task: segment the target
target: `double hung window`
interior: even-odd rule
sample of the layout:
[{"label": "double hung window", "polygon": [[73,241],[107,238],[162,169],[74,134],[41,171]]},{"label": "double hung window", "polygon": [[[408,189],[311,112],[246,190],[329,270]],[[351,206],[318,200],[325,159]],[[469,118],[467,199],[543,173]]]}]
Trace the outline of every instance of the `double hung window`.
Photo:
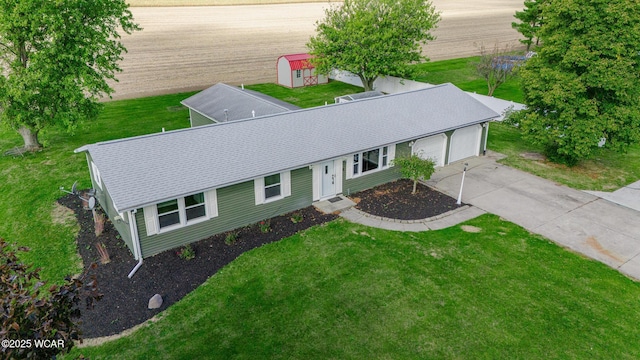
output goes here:
[{"label": "double hung window", "polygon": [[291,195],[291,173],[287,171],[255,179],[254,180],[255,200],[255,204],[258,205],[282,199]]},{"label": "double hung window", "polygon": [[218,216],[217,199],[217,193],[215,189],[210,191],[198,193],[148,206],[143,208],[147,232],[147,236],[193,224]]}]

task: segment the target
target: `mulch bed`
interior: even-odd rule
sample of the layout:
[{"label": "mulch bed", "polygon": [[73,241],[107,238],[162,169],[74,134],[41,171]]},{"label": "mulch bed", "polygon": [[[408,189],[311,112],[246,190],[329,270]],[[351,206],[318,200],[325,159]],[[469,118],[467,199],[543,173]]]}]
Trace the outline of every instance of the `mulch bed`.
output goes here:
[{"label": "mulch bed", "polygon": [[[141,323],[154,316],[192,291],[220,269],[247,251],[292,235],[311,226],[324,223],[336,219],[336,215],[325,215],[310,207],[294,212],[303,215],[303,220],[294,225],[289,214],[270,219],[271,232],[262,233],[258,224],[236,230],[238,240],[232,245],[225,244],[226,234],[219,234],[191,245],[195,252],[195,258],[188,260],[180,258],[174,249],[146,259],[134,276],[130,280],[127,276],[137,263],[111,223],[107,221],[103,232],[99,237],[95,236],[94,223],[91,211],[83,209],[82,202],[77,196],[69,195],[57,200],[61,204],[75,211],[80,227],[80,231],[77,238],[78,250],[88,274],[97,277],[99,291],[105,295],[92,310],[81,309],[82,313],[80,326],[85,339],[116,334]],[[99,254],[96,247],[98,241],[104,244],[110,256],[110,262],[103,265],[99,263]],[[162,295],[163,301],[161,308],[153,310],[148,310],[148,301],[156,293]],[[96,268],[90,269],[92,263],[98,263]]]},{"label": "mulch bed", "polygon": [[456,200],[425,185],[418,183],[416,194],[412,194],[413,182],[404,178],[396,181],[385,184],[353,194],[349,197],[357,203],[356,208],[370,214],[385,217],[406,220],[416,220],[435,216],[460,207],[456,204]]}]

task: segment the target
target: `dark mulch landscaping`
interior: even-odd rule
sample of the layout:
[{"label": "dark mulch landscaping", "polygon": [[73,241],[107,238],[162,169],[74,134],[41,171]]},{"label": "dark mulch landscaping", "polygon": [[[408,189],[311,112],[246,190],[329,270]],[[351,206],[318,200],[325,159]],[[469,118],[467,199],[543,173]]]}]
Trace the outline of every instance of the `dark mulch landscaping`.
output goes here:
[{"label": "dark mulch landscaping", "polygon": [[[146,260],[131,280],[127,276],[137,262],[110,222],[106,222],[104,231],[99,237],[95,236],[92,212],[84,209],[81,200],[71,194],[59,199],[59,203],[73,210],[80,225],[80,230],[77,240],[79,252],[83,260],[85,269],[89,269],[89,274],[97,277],[99,291],[105,295],[92,310],[82,310],[81,325],[84,338],[91,338],[116,334],[141,323],[159,313],[192,291],[220,269],[245,252],[268,243],[274,242],[315,225],[324,223],[335,219],[337,215],[323,215],[311,207],[294,212],[303,215],[302,221],[294,224],[289,214],[270,219],[271,232],[262,233],[258,224],[236,230],[238,236],[236,242],[232,245],[225,244],[226,234],[220,234],[192,244],[196,255],[194,259],[184,260],[177,255],[176,251],[167,251]],[[103,243],[108,251],[111,261],[103,265],[99,264],[99,255],[95,245],[99,242]],[[160,309],[148,310],[148,301],[156,292],[163,297],[163,303]],[[91,270],[90,266],[94,261],[100,265]]]},{"label": "dark mulch landscaping", "polygon": [[422,184],[418,183],[416,194],[411,194],[414,182],[406,179],[402,179],[396,181],[384,184],[371,189],[366,190],[350,195],[351,199],[357,203],[356,208],[370,214],[385,217],[406,220],[417,220],[435,216],[460,207],[456,204],[456,200],[442,193]]}]

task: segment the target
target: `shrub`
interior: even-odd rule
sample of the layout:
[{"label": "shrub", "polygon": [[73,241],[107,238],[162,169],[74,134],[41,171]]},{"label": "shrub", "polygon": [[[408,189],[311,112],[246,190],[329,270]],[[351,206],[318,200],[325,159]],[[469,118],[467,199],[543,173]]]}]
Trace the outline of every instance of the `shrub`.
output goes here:
[{"label": "shrub", "polygon": [[98,237],[103,233],[105,225],[105,216],[101,213],[95,210],[93,210],[93,214],[95,229],[95,233],[96,237]]},{"label": "shrub", "polygon": [[95,244],[95,245],[99,255],[101,265],[102,264],[106,264],[110,262],[110,256],[108,252],[104,243],[99,242]]},{"label": "shrub", "polygon": [[407,178],[414,181],[412,194],[416,194],[417,182],[420,178],[427,180],[431,177],[435,170],[435,162],[431,159],[423,159],[415,154],[409,157],[397,158],[392,162],[399,167],[399,170],[403,178]]},{"label": "shrub", "polygon": [[177,253],[177,254],[181,259],[188,260],[195,258],[195,252],[191,245],[190,244],[181,248]]},{"label": "shrub", "polygon": [[304,218],[302,214],[298,213],[296,213],[292,214],[291,218],[292,223],[296,224],[302,222]]},{"label": "shrub", "polygon": [[225,244],[230,245],[234,245],[238,238],[238,234],[234,232],[230,232],[232,233],[228,233],[225,238]]},{"label": "shrub", "polygon": [[[86,307],[90,309],[103,296],[97,290],[97,283],[94,275],[85,285],[86,271],[76,278],[66,277],[64,284],[45,287],[45,283],[40,281],[39,269],[34,269],[20,262],[15,252],[10,250],[8,244],[0,237],[0,307],[3,311],[0,321],[0,337],[5,341],[17,341],[18,346],[3,346],[0,350],[1,358],[50,359],[73,348],[75,340],[81,340],[79,326],[75,321],[80,315],[79,305],[81,297],[85,298]],[[60,346],[36,347],[35,339],[44,340]],[[20,251],[29,251],[25,247]]]},{"label": "shrub", "polygon": [[267,233],[271,231],[270,221],[262,221],[259,223],[260,231],[263,233]]}]

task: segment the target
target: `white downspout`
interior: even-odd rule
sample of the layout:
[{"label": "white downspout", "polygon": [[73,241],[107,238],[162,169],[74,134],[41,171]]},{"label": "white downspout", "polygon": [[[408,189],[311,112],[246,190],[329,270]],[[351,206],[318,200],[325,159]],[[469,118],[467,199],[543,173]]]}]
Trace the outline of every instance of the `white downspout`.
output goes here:
[{"label": "white downspout", "polygon": [[486,126],[484,142],[483,149],[483,155],[486,155],[487,147],[488,134],[489,130],[489,126],[490,122],[485,122]]},{"label": "white downspout", "polygon": [[137,213],[137,209],[133,209],[135,210],[129,211],[129,222],[132,239],[134,250],[134,257],[138,262],[128,275],[128,278],[131,278],[142,265],[143,259],[141,252],[141,247],[138,233],[136,224],[135,215]]}]

